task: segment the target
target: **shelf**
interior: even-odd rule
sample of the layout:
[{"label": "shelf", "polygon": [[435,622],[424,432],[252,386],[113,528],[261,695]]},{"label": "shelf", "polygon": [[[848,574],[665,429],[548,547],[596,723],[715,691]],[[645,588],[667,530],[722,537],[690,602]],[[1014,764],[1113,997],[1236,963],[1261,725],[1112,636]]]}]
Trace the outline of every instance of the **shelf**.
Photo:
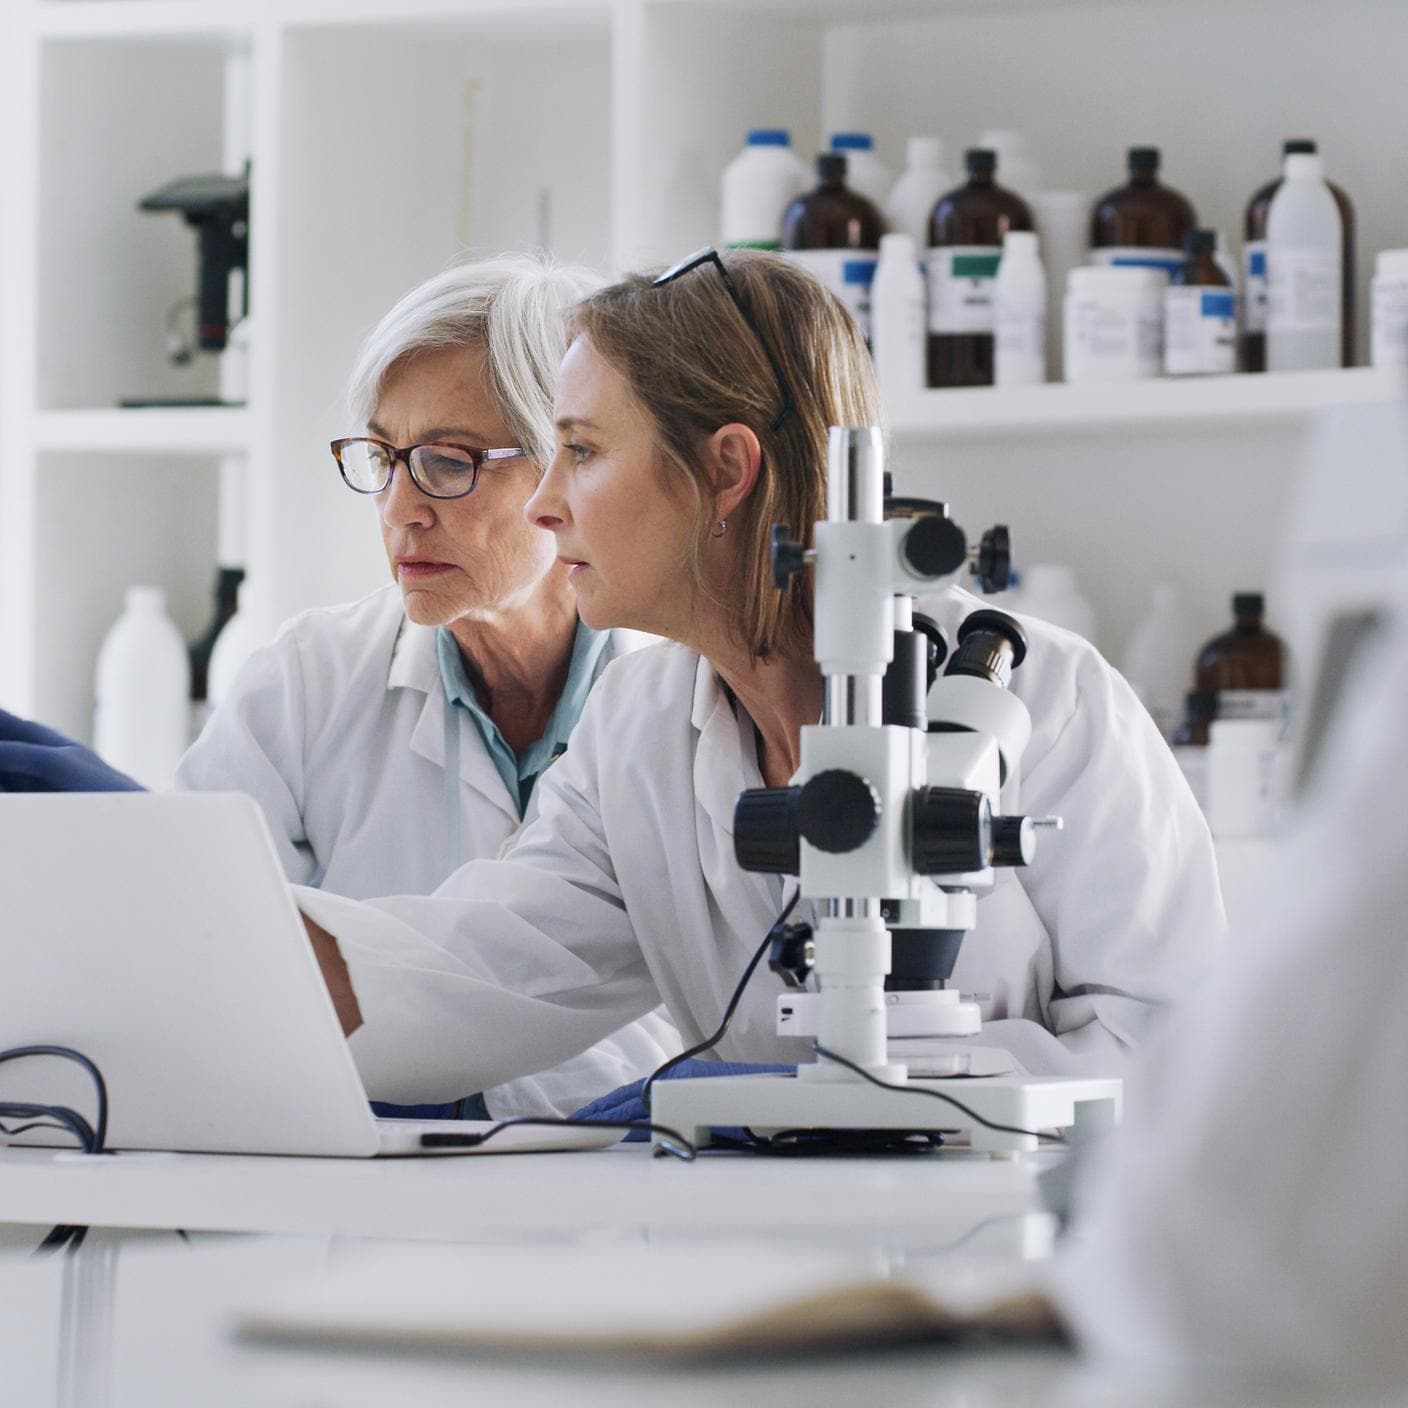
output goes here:
[{"label": "shelf", "polygon": [[1294,425],[1315,411],[1333,405],[1381,402],[1408,395],[1408,376],[1387,367],[1339,370],[1152,380],[1117,383],[933,390],[890,401],[890,430],[897,437],[1005,438],[1055,432],[1086,434],[1174,429],[1185,432]]},{"label": "shelf", "polygon": [[35,445],[42,451],[58,451],[166,454],[221,454],[247,451],[249,440],[249,412],[243,407],[170,408],[50,410],[36,416]]}]

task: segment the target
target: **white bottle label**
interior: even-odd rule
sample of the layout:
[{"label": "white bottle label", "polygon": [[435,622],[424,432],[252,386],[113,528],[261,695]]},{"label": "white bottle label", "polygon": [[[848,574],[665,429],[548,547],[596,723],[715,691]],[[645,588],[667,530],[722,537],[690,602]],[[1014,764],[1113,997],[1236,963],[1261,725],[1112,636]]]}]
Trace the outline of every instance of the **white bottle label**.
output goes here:
[{"label": "white bottle label", "polygon": [[878,258],[875,250],[823,250],[790,250],[787,255],[809,271],[842,301],[855,320],[863,337],[870,339],[870,293]]},{"label": "white bottle label", "polygon": [[995,330],[993,289],[1001,257],[1001,246],[946,246],[930,248],[927,255],[929,307],[929,333],[934,334],[992,334]]},{"label": "white bottle label", "polygon": [[1282,690],[1222,690],[1217,693],[1217,718],[1237,720],[1270,720],[1283,721],[1287,714],[1287,693]]},{"label": "white bottle label", "polygon": [[1248,241],[1243,250],[1244,326],[1247,333],[1265,334],[1267,323],[1268,287],[1266,273],[1266,240]]},{"label": "white bottle label", "polygon": [[1165,290],[1165,327],[1164,370],[1168,375],[1232,373],[1236,363],[1236,314],[1235,295],[1227,287],[1175,286]]},{"label": "white bottle label", "polygon": [[1378,275],[1372,281],[1371,318],[1371,363],[1375,366],[1408,366],[1408,279],[1392,279]]},{"label": "white bottle label", "polygon": [[1340,258],[1337,252],[1318,248],[1278,246],[1268,250],[1267,267],[1269,286],[1267,332],[1324,332],[1337,330],[1341,292]]},{"label": "white bottle label", "polygon": [[1045,306],[1017,302],[1009,303],[999,296],[995,312],[994,379],[996,385],[1041,384],[1045,379]]},{"label": "white bottle label", "polygon": [[1159,247],[1113,246],[1091,249],[1088,263],[1098,266],[1152,268],[1171,276],[1186,262],[1186,256],[1182,250]]}]

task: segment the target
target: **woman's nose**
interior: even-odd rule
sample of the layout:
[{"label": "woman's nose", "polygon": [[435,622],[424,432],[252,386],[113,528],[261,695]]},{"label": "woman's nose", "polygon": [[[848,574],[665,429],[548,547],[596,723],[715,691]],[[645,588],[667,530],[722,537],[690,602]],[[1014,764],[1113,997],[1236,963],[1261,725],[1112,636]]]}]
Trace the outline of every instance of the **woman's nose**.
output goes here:
[{"label": "woman's nose", "polygon": [[525,504],[523,512],[527,520],[536,527],[551,531],[561,526],[564,521],[564,507],[558,490],[555,468],[557,462],[556,457],[549,464],[532,494]]},{"label": "woman's nose", "polygon": [[416,486],[403,459],[393,464],[391,482],[377,497],[378,510],[385,522],[397,526],[429,526],[434,520],[433,500]]}]

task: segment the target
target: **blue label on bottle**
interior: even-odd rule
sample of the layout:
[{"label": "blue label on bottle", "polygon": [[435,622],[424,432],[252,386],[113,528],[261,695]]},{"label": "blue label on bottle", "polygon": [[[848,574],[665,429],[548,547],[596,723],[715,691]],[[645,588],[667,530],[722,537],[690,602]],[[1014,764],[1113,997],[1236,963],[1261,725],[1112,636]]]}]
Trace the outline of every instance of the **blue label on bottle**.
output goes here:
[{"label": "blue label on bottle", "polygon": [[1171,257],[1152,255],[1147,256],[1122,254],[1112,258],[1109,262],[1112,267],[1137,268],[1150,268],[1172,275],[1181,267],[1183,260],[1181,256]]},{"label": "blue label on bottle", "polygon": [[1267,272],[1266,263],[1266,252],[1264,247],[1250,251],[1248,262],[1248,272],[1251,277],[1265,277]]},{"label": "blue label on bottle", "polygon": [[1202,317],[1235,319],[1235,296],[1229,289],[1218,291],[1206,291],[1202,293],[1200,311]]},{"label": "blue label on bottle", "polygon": [[842,279],[844,283],[868,286],[873,282],[878,260],[872,259],[846,260],[842,266]]}]

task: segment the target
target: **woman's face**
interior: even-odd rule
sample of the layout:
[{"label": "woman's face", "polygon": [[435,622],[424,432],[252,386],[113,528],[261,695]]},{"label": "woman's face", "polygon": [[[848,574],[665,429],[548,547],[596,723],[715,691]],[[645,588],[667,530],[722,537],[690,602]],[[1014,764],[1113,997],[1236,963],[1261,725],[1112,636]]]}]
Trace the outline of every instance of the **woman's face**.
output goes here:
[{"label": "woman's face", "polygon": [[581,336],[570,347],[560,369],[554,407],[558,441],[556,453],[525,510],[529,521],[555,534],[557,555],[567,564],[582,619],[595,629],[623,626],[681,639],[689,628],[693,603],[686,566],[688,542],[695,525],[686,494],[669,490],[669,471],[658,451],[650,421],[622,376]]},{"label": "woman's face", "polygon": [[[536,487],[539,468],[527,457],[485,462],[473,493],[459,499],[435,499],[424,494],[413,482],[403,461],[396,463],[390,486],[375,497],[388,561],[412,622],[444,626],[466,616],[487,615],[525,603],[555,564],[554,539],[524,518],[524,506]],[[475,345],[422,351],[392,370],[384,383],[366,432],[399,447],[432,442],[449,442],[476,448],[507,448],[515,444],[490,394],[483,351]]]}]

